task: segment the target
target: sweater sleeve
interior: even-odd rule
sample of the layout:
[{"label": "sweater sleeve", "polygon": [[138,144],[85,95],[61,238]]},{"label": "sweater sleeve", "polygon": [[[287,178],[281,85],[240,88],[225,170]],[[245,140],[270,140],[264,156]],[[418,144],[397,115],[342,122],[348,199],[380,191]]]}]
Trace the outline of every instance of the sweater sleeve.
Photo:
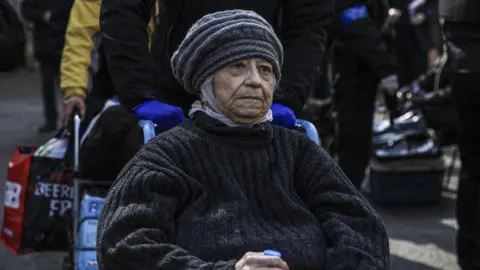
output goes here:
[{"label": "sweater sleeve", "polygon": [[[321,148],[308,141],[303,140],[303,152],[299,153],[299,160],[295,179],[298,192],[319,221],[330,244],[327,248],[327,259],[325,269],[353,269],[357,270],[384,269],[389,269],[389,244],[385,226],[377,213],[349,181],[333,159],[328,156]],[[318,169],[321,164],[322,169]]]},{"label": "sweater sleeve", "polygon": [[125,168],[111,188],[108,195],[99,221],[97,235],[97,253],[100,269],[107,270],[121,270],[188,269],[234,269],[235,261],[206,262],[190,254],[183,248],[175,245],[175,220],[186,202],[188,176],[184,175],[177,167],[168,162],[169,158],[160,153],[151,151],[148,146],[143,148]]}]

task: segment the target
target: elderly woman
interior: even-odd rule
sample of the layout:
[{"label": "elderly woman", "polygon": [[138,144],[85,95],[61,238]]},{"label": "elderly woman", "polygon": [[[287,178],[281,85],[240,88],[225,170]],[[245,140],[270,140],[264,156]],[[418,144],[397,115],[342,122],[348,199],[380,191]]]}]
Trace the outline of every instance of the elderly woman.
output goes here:
[{"label": "elderly woman", "polygon": [[[110,191],[99,222],[97,251],[100,268],[105,270],[202,269],[389,269],[389,247],[385,228],[379,216],[352,185],[334,161],[318,146],[301,133],[270,124],[272,95],[281,77],[282,47],[271,26],[253,11],[230,10],[207,15],[194,24],[171,60],[174,74],[188,92],[200,94],[201,100],[193,104],[188,119],[179,126],[161,134],[144,146],[122,171]],[[260,251],[271,248],[282,253],[281,257],[267,256]]]}]

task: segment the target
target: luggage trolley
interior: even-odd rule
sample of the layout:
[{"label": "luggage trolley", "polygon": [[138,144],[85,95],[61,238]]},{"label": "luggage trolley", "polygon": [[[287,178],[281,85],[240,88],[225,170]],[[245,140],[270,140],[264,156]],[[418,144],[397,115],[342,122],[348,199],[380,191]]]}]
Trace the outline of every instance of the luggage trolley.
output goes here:
[{"label": "luggage trolley", "polygon": [[[73,179],[74,195],[71,220],[73,224],[69,227],[71,231],[67,232],[69,241],[72,245],[72,249],[68,251],[68,256],[64,258],[62,270],[98,270],[96,255],[96,236],[97,222],[104,203],[106,193],[113,181],[92,181],[87,179],[77,178]],[[80,142],[79,130],[81,121],[79,115],[74,115],[74,172],[78,174],[79,170],[79,159]],[[139,126],[143,129],[144,141],[146,143],[155,136],[155,126],[151,121],[145,120],[139,120]],[[87,190],[94,190],[97,192],[90,192]]]},{"label": "luggage trolley", "polygon": [[[72,210],[72,225],[68,237],[69,241],[73,244],[72,249],[68,252],[68,256],[64,258],[62,270],[98,270],[98,266],[96,258],[96,234],[98,218],[105,202],[106,193],[112,183],[111,181],[93,181],[86,179],[76,178],[73,180],[74,188],[74,198]],[[294,129],[305,133],[309,139],[321,146],[317,130],[311,122],[304,120],[297,120],[294,126]],[[74,172],[79,173],[79,151],[80,147],[79,138],[80,117],[76,114],[74,117]],[[145,144],[155,136],[155,126],[151,121],[145,120],[140,120],[138,125],[142,128]],[[105,191],[103,192],[91,192],[96,189]]]}]

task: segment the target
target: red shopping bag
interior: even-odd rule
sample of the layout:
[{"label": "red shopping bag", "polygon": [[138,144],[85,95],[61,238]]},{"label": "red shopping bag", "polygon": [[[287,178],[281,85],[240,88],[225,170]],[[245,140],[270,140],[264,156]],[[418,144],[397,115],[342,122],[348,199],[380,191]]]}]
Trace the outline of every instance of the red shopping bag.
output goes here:
[{"label": "red shopping bag", "polygon": [[4,210],[3,225],[0,232],[0,241],[15,254],[18,255],[21,247],[24,213],[25,209],[31,162],[33,154],[36,149],[32,147],[21,147],[17,146],[11,159],[8,164],[7,180],[5,186]]},{"label": "red shopping bag", "polygon": [[68,237],[69,222],[73,203],[73,186],[72,182],[73,176],[72,171],[65,158],[56,158],[35,155],[35,149],[31,148],[17,147],[9,164],[7,181],[5,193],[4,214],[4,224],[0,234],[0,241],[17,256],[34,252],[65,251],[71,247]]}]

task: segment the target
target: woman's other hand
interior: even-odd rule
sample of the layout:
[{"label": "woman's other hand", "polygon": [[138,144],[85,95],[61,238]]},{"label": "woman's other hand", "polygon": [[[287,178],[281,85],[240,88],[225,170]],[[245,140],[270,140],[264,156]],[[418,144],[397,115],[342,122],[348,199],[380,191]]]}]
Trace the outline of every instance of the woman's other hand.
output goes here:
[{"label": "woman's other hand", "polygon": [[289,268],[285,261],[282,260],[281,257],[264,255],[263,252],[248,252],[235,264],[235,270],[259,270],[263,269],[267,270],[289,270]]}]

